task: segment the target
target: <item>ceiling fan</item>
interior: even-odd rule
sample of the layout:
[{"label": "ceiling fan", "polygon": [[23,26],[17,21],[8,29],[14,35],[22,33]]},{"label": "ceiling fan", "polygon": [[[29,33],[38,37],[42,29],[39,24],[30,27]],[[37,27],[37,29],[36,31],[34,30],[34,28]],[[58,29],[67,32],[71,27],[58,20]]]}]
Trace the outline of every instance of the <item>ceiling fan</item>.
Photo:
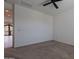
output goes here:
[{"label": "ceiling fan", "polygon": [[55,2],[58,2],[63,0],[49,0],[51,1],[44,4],[42,5],[45,6],[46,6],[53,3],[54,6],[57,10],[59,8]]}]

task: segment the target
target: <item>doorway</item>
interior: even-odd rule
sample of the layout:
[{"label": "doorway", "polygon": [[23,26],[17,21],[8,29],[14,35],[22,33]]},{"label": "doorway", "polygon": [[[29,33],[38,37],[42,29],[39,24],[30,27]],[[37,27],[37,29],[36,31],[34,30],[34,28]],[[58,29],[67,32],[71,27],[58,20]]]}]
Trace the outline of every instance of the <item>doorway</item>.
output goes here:
[{"label": "doorway", "polygon": [[13,31],[13,5],[11,3],[5,2],[4,3],[4,48],[11,48],[15,45],[12,44],[14,44]]}]

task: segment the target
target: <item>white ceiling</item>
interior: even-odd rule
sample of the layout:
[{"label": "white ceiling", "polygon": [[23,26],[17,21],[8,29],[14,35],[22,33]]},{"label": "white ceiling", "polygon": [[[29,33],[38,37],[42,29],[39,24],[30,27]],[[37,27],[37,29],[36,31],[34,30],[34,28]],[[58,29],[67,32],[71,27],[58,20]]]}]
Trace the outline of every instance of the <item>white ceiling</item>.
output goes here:
[{"label": "white ceiling", "polygon": [[4,9],[12,9],[12,4],[5,2],[4,3]]},{"label": "white ceiling", "polygon": [[[33,9],[40,11],[44,13],[46,13],[50,15],[53,15],[64,12],[68,10],[73,9],[74,5],[74,0],[64,0],[56,3],[59,7],[59,9],[57,9],[52,5],[54,4],[51,4],[47,6],[42,6],[42,3],[47,0],[7,0],[10,2],[22,5],[30,8]],[[50,0],[48,0],[48,1],[49,1]],[[22,1],[23,1],[23,2],[22,3]]]}]

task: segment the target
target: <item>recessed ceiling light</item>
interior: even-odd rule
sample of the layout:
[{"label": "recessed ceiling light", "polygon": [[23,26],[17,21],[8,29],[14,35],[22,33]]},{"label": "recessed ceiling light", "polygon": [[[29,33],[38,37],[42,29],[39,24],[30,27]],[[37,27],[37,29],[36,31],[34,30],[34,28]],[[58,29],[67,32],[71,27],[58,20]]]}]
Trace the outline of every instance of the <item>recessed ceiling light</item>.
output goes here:
[{"label": "recessed ceiling light", "polygon": [[5,9],[5,12],[9,12],[8,8],[6,11]]},{"label": "recessed ceiling light", "polygon": [[6,15],[9,16],[10,16],[10,14]]}]

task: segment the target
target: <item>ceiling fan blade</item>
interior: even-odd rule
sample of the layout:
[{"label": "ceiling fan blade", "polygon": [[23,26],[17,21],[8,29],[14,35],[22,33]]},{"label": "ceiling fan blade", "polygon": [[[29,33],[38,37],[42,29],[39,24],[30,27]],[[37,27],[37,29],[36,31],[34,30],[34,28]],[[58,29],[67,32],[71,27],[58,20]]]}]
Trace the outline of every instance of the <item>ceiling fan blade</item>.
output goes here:
[{"label": "ceiling fan blade", "polygon": [[45,4],[42,5],[45,6],[51,4],[53,2],[49,2]]},{"label": "ceiling fan blade", "polygon": [[55,4],[57,3],[53,2],[52,2],[56,9],[60,8]]}]

